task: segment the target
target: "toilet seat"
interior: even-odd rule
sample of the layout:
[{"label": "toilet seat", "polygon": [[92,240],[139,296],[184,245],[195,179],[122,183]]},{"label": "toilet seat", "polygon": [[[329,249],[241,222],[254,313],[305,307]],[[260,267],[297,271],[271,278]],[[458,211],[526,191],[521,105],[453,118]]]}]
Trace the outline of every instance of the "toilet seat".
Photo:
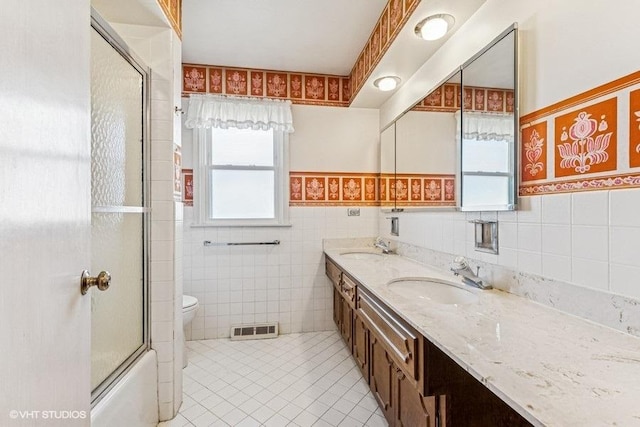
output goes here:
[{"label": "toilet seat", "polygon": [[196,306],[198,305],[198,301],[195,297],[187,295],[183,295],[183,300],[182,307],[183,311],[192,309]]},{"label": "toilet seat", "polygon": [[[194,319],[199,306],[197,298],[189,295],[183,295],[182,302],[182,319],[183,327],[185,332],[187,327]],[[187,361],[188,359],[186,347],[185,335],[183,333],[183,368],[187,366]]]}]

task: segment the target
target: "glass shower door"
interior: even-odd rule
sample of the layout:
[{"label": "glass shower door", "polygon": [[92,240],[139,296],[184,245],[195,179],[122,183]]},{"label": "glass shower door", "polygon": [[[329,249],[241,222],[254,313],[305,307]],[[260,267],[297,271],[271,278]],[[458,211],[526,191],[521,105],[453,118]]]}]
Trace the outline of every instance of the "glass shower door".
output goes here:
[{"label": "glass shower door", "polygon": [[146,73],[142,67],[120,49],[116,40],[95,19],[92,23],[91,50],[91,123],[92,135],[91,150],[92,274],[107,270],[111,276],[110,287],[103,293],[95,287],[91,289],[91,377],[92,403],[104,394],[147,348],[147,331],[145,245],[146,223],[144,167],[145,83]]}]

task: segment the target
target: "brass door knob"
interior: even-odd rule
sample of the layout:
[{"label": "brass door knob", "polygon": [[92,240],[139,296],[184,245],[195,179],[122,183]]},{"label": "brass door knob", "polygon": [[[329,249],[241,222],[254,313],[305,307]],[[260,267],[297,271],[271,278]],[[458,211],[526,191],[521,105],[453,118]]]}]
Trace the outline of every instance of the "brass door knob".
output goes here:
[{"label": "brass door knob", "polygon": [[84,270],[81,276],[81,294],[84,295],[87,293],[90,287],[95,286],[100,290],[103,291],[107,290],[110,286],[111,276],[109,272],[105,271],[100,272],[97,277],[91,276],[88,270]]}]

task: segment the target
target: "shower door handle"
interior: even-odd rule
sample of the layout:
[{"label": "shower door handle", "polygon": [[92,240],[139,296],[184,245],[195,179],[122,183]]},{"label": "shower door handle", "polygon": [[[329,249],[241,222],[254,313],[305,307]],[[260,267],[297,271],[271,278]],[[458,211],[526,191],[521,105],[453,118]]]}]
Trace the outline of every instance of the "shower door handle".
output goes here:
[{"label": "shower door handle", "polygon": [[91,276],[88,270],[83,270],[81,277],[81,294],[84,295],[88,292],[89,288],[95,285],[99,290],[104,291],[108,289],[110,285],[111,280],[111,276],[109,272],[105,271],[100,272],[97,276]]}]

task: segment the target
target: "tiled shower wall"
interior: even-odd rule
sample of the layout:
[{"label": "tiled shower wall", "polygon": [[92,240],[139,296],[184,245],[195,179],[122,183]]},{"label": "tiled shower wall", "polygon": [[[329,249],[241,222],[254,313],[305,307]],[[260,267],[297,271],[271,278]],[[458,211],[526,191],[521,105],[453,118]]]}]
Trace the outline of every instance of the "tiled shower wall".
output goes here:
[{"label": "tiled shower wall", "polygon": [[[332,317],[332,288],[325,275],[322,238],[369,237],[377,232],[379,207],[360,207],[360,216],[347,216],[347,207],[290,207],[290,227],[248,228],[203,228],[191,227],[193,208],[184,208],[184,292],[198,298],[201,307],[187,332],[187,339],[209,339],[229,336],[231,325],[278,321],[281,333],[290,333],[329,330],[334,328]],[[280,240],[280,246],[203,246],[205,240],[219,243]]]}]

